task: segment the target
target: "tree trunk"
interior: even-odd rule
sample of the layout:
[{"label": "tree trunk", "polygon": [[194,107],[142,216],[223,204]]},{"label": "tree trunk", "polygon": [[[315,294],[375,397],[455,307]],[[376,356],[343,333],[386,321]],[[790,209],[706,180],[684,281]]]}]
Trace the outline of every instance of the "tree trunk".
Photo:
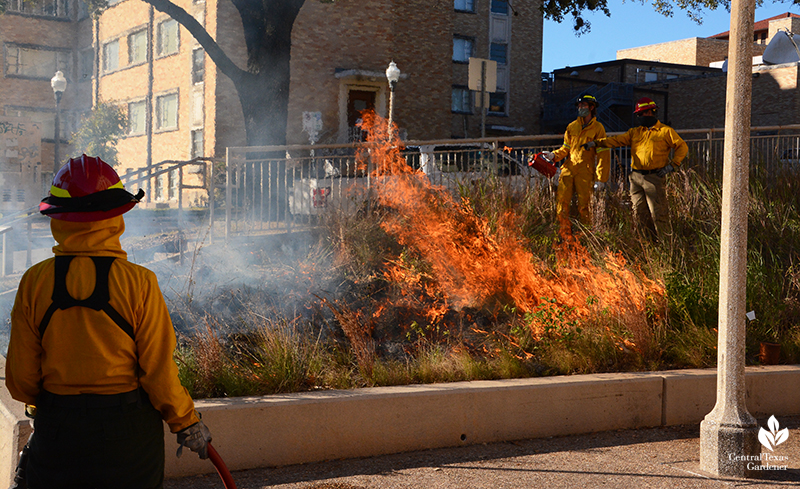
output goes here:
[{"label": "tree trunk", "polygon": [[167,14],[188,30],[204,49],[221,73],[229,77],[237,90],[245,121],[246,141],[248,146],[283,145],[286,141],[289,88],[292,25],[305,0],[232,0],[242,19],[248,54],[248,71],[238,67],[199,23],[182,8],[167,0],[143,0],[158,10]]}]

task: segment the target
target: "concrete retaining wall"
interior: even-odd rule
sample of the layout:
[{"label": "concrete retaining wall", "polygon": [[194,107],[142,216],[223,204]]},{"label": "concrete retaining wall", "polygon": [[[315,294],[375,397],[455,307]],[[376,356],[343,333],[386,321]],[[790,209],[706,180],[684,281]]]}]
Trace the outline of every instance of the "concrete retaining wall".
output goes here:
[{"label": "concrete retaining wall", "polygon": [[[698,424],[715,405],[716,369],[636,373],[621,373],[391,387],[196,401],[196,405],[214,436],[214,445],[232,470],[303,463],[499,441],[681,424]],[[800,366],[775,366],[771,367],[748,367],[746,376],[748,408],[753,415],[800,415],[800,390],[792,388],[800,383]],[[11,400],[3,387],[0,398],[0,480],[10,477],[18,451],[27,438],[28,429],[21,404]],[[178,459],[173,455],[177,446],[174,435],[166,434],[166,475],[173,477],[213,472],[213,466],[189,453]]]}]

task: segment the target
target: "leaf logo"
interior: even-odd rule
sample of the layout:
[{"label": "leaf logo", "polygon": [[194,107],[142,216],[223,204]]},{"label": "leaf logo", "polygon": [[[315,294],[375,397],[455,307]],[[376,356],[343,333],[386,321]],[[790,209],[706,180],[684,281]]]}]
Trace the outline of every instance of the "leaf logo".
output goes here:
[{"label": "leaf logo", "polygon": [[787,440],[789,435],[788,427],[781,430],[779,430],[779,422],[773,415],[769,418],[768,423],[769,431],[768,431],[761,427],[757,438],[763,446],[771,451],[776,447]]}]

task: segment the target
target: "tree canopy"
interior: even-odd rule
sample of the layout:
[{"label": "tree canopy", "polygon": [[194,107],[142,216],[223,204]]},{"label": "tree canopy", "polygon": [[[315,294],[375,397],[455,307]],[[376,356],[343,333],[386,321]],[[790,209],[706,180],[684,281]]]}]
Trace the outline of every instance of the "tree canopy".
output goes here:
[{"label": "tree canopy", "polygon": [[77,154],[82,153],[97,156],[113,167],[118,164],[116,144],[119,138],[124,135],[127,123],[127,117],[119,106],[101,102],[94,107],[88,117],[83,120],[80,129],[74,134],[70,143]]},{"label": "tree canopy", "polygon": [[[563,22],[566,16],[571,16],[573,27],[577,35],[588,33],[591,28],[591,23],[585,19],[586,12],[600,12],[610,17],[611,13],[609,9],[607,0],[543,0],[542,10],[545,18],[559,23]],[[705,10],[715,10],[720,7],[730,10],[730,0],[631,0],[645,5],[650,3],[655,11],[667,17],[672,17],[676,8],[685,11],[688,17],[701,25]],[[761,0],[756,0],[759,5]]]}]

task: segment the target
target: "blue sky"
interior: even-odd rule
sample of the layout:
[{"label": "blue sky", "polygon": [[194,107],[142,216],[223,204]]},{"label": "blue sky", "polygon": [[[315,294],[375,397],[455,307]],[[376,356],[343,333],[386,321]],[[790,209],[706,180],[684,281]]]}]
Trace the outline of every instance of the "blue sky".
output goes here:
[{"label": "blue sky", "polygon": [[[616,59],[616,50],[695,37],[707,37],[730,30],[730,15],[724,8],[714,11],[705,11],[703,24],[699,25],[687,17],[685,12],[677,9],[671,19],[655,13],[649,3],[644,5],[631,0],[609,0],[610,18],[600,13],[588,13],[585,19],[591,22],[591,32],[577,38],[567,17],[561,24],[545,20],[543,47],[542,72],[548,72],[568,66],[576,66]],[[787,12],[800,13],[800,9],[788,2],[784,3],[765,0],[764,5],[756,9],[755,22]]]}]

